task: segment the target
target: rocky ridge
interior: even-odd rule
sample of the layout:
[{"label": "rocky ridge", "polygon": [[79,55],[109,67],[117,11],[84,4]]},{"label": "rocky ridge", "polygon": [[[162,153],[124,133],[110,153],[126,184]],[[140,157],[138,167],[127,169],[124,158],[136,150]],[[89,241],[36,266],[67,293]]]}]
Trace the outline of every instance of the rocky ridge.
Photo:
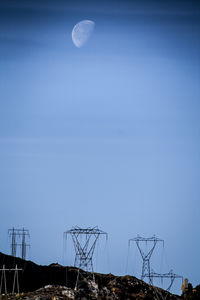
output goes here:
[{"label": "rocky ridge", "polygon": [[[29,300],[62,300],[79,299],[83,300],[92,299],[110,299],[108,300],[116,299],[129,300],[133,299],[142,300],[173,300],[184,299],[179,296],[175,295],[156,287],[151,286],[133,276],[115,276],[112,274],[101,274],[97,273],[91,274],[73,267],[65,267],[58,264],[52,264],[48,266],[44,266],[38,265],[30,261],[24,261],[24,260],[0,253],[0,264],[1,270],[4,266],[8,269],[14,269],[16,266],[24,270],[18,271],[20,292],[19,295],[13,294],[5,295],[1,296],[2,300],[7,299],[14,300],[18,299]],[[13,289],[14,272],[7,272],[6,277],[7,290],[9,294]]]}]

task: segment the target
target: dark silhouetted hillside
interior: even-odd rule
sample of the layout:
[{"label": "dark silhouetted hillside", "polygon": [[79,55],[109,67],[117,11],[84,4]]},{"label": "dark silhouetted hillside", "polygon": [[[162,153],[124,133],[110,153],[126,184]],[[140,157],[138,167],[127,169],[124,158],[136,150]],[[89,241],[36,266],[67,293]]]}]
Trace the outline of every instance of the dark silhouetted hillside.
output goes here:
[{"label": "dark silhouetted hillside", "polygon": [[[133,276],[115,276],[112,274],[104,274],[94,273],[94,279],[92,274],[80,270],[78,284],[77,284],[77,279],[78,269],[74,267],[65,267],[58,264],[53,264],[46,266],[38,265],[30,261],[27,261],[0,253],[0,267],[2,268],[4,264],[7,269],[15,268],[16,265],[24,270],[19,272],[19,280],[20,294],[18,298],[26,300],[33,299],[39,300],[56,299],[80,299],[84,300],[89,299],[130,299],[145,300],[158,299],[173,300],[184,299],[178,296],[173,295],[159,288],[156,288],[149,285]],[[6,279],[8,292],[12,291],[14,271],[10,272],[6,272]],[[15,299],[15,297],[10,295],[8,299]]]}]

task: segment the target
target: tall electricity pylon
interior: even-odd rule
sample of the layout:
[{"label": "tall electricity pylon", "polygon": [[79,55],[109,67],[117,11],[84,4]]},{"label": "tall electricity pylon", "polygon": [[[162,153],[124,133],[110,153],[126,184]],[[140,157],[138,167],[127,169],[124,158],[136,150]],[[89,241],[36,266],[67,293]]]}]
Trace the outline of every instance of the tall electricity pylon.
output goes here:
[{"label": "tall electricity pylon", "polygon": [[[30,245],[26,243],[26,237],[29,237],[30,239],[29,231],[23,228],[24,229],[17,229],[13,228],[8,230],[8,233],[11,238],[11,255],[15,257],[16,257],[17,251],[17,246],[20,246],[21,248],[21,258],[25,260],[26,258],[26,248],[30,246]],[[19,243],[17,242],[18,240],[19,242]]]},{"label": "tall electricity pylon", "polygon": [[8,233],[11,237],[11,255],[15,257],[16,257],[17,244],[16,239],[16,231],[13,227],[12,229],[10,229],[9,228]]},{"label": "tall electricity pylon", "polygon": [[71,235],[75,251],[75,257],[74,266],[80,268],[85,269],[83,270],[93,272],[93,256],[95,249],[96,244],[98,239],[99,239],[100,235],[106,235],[106,240],[107,238],[107,233],[101,230],[99,230],[97,226],[93,228],[89,227],[90,228],[81,228],[77,226],[65,232],[64,233],[64,238],[67,238],[67,235]]},{"label": "tall electricity pylon", "polygon": [[150,272],[151,283],[153,286],[153,278],[158,278],[162,280],[165,279],[170,279],[170,283],[166,290],[169,291],[170,291],[171,288],[175,279],[179,278],[182,279],[182,285],[183,283],[183,276],[175,274],[174,272],[173,274],[173,270],[171,270],[167,273],[161,274],[162,273],[157,273],[153,271]]},{"label": "tall electricity pylon", "polygon": [[[150,269],[150,259],[152,255],[156,245],[158,242],[162,242],[164,247],[164,240],[158,238],[154,235],[153,237],[147,238],[141,237],[138,235],[137,237],[129,240],[129,246],[131,241],[136,242],[136,244],[141,255],[143,262],[142,267],[142,271],[141,278],[143,281],[145,277],[149,278],[149,284],[152,281]],[[144,243],[149,245],[149,248],[146,250],[144,250]]]},{"label": "tall electricity pylon", "polygon": [[162,274],[161,273],[157,273],[152,270],[150,273],[150,277],[149,277],[151,281],[150,283],[152,286],[154,290],[155,294],[155,299],[160,300],[166,300],[168,297],[168,293],[162,293],[160,289],[153,285],[153,278],[157,278],[161,279],[162,282],[163,280],[164,279],[169,279],[170,281],[169,285],[166,290],[167,291],[169,292],[172,286],[175,279],[180,278],[182,279],[182,285],[183,283],[183,276],[178,275],[174,273],[173,274],[173,270],[170,270],[170,272]]},{"label": "tall electricity pylon", "polygon": [[31,245],[26,244],[26,237],[27,235],[30,239],[29,231],[24,229],[23,227],[22,232],[22,245],[21,243],[22,251],[22,259],[24,259],[25,261],[26,257],[26,248]]},{"label": "tall electricity pylon", "polygon": [[14,294],[16,288],[17,290],[18,295],[19,293],[19,284],[18,271],[23,271],[23,269],[19,269],[16,264],[15,268],[11,269],[9,269],[5,268],[5,265],[2,266],[4,267],[0,269],[1,273],[0,291],[0,295],[2,295],[3,287],[3,282],[4,284],[4,294],[7,295],[7,287],[6,276],[6,272],[9,272],[14,271],[14,276],[13,285],[12,294]]}]

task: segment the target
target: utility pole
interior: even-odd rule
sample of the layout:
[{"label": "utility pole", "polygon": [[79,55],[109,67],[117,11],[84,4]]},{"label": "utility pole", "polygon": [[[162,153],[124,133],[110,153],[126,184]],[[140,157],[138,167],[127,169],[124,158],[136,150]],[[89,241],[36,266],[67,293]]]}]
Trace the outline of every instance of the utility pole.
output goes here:
[{"label": "utility pole", "polygon": [[[8,230],[8,233],[11,238],[11,255],[15,257],[16,257],[17,253],[17,246],[20,246],[21,248],[21,257],[24,261],[26,258],[26,248],[31,246],[25,242],[27,237],[30,238],[29,232],[30,231],[23,228],[24,229],[15,229],[13,226],[13,228]],[[18,242],[20,243],[17,243]]]},{"label": "utility pole", "polygon": [[[152,277],[151,279],[150,264],[150,259],[152,255],[157,243],[160,242],[162,242],[164,247],[164,240],[158,238],[154,235],[153,237],[147,238],[142,237],[138,235],[137,237],[129,240],[129,245],[130,247],[130,242],[135,242],[137,246],[143,261],[141,278],[143,281],[145,277],[149,278],[149,283],[151,283]],[[149,246],[149,248],[148,249],[144,249],[144,245]]]}]

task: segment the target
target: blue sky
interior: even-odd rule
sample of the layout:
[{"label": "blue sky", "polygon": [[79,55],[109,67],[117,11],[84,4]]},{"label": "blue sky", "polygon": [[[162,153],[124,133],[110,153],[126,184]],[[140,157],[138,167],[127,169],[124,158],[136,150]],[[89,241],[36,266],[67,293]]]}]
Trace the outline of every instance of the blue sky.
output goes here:
[{"label": "blue sky", "polygon": [[[131,248],[135,258],[130,256],[127,271],[126,264],[129,239],[139,235],[149,237],[154,234],[165,240],[165,254],[167,263],[160,270],[162,251],[158,246],[151,266],[158,272],[167,272],[171,269],[189,279],[194,285],[199,283],[199,216],[200,130],[199,105],[200,45],[199,37],[200,23],[200,9],[198,1],[44,1],[9,1],[0,1],[0,86],[1,92],[0,109],[0,195],[2,203],[1,232],[1,252],[10,253],[7,230],[12,227],[24,227],[30,230],[31,238],[30,259],[41,264],[47,264],[53,261],[63,262],[63,232],[76,225],[81,227],[97,225],[109,235],[106,254],[101,255],[99,250],[97,271],[140,276],[141,262],[135,246]],[[91,38],[83,48],[77,49],[71,41],[71,32],[74,25],[85,18],[95,21],[95,29]],[[73,254],[63,263],[73,264]]]}]

